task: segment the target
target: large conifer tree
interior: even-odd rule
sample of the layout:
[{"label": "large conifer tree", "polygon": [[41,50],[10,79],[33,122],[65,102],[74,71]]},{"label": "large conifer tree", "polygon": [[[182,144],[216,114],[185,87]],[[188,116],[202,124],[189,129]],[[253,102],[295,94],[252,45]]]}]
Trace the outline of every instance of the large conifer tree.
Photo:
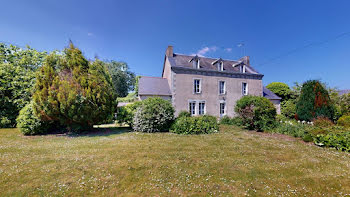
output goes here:
[{"label": "large conifer tree", "polygon": [[36,114],[43,120],[60,122],[61,125],[65,125],[69,130],[78,131],[82,129],[91,129],[94,124],[98,124],[110,121],[112,118],[116,108],[116,97],[112,85],[111,78],[104,64],[99,60],[89,61],[85,58],[80,50],[70,43],[69,47],[64,50],[63,54],[51,53],[46,59],[42,67],[38,73],[36,83],[34,97],[34,105]]}]

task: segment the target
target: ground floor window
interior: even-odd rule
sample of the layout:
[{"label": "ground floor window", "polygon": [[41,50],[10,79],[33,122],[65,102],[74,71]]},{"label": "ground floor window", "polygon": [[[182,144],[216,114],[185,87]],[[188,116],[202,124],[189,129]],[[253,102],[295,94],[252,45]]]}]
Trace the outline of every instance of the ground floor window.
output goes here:
[{"label": "ground floor window", "polygon": [[224,116],[226,113],[226,103],[224,102],[220,102],[220,110],[219,108],[220,112],[220,116]]},{"label": "ground floor window", "polygon": [[199,112],[198,110],[199,113],[197,114],[201,115],[205,114],[205,102],[203,101],[201,102],[199,102]]},{"label": "ground floor window", "polygon": [[192,114],[190,115],[195,115],[196,113],[196,102],[195,101],[191,101],[189,104],[189,112]]}]

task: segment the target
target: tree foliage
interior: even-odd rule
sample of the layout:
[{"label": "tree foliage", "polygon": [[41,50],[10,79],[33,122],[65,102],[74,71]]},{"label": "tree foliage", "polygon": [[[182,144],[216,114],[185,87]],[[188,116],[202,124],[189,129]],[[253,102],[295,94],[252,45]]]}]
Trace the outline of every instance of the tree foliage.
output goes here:
[{"label": "tree foliage", "polygon": [[16,123],[16,118],[18,115],[20,110],[27,104],[28,104],[32,95],[32,91],[35,81],[35,73],[38,67],[40,67],[46,55],[46,52],[39,52],[33,49],[28,46],[24,49],[11,45],[7,45],[0,43],[0,121],[0,127],[14,127]]},{"label": "tree foliage", "polygon": [[301,94],[298,100],[296,107],[297,118],[301,120],[310,121],[318,117],[326,117],[332,120],[334,113],[334,108],[330,99],[328,92],[324,86],[320,81],[316,80],[309,80],[302,85]]},{"label": "tree foliage", "polygon": [[113,87],[118,97],[125,97],[127,96],[129,91],[134,90],[135,78],[135,74],[129,70],[129,66],[124,62],[110,61],[104,61],[107,66],[110,73],[112,79]]},{"label": "tree foliage", "polygon": [[289,99],[291,95],[291,90],[287,84],[280,82],[273,82],[269,84],[265,87],[267,88],[273,92],[278,96],[282,98],[282,101]]},{"label": "tree foliage", "polygon": [[111,78],[104,63],[97,59],[93,61],[89,61],[85,58],[80,50],[71,43],[61,54],[54,52],[48,55],[38,73],[36,79],[35,92],[33,96],[35,111],[40,119],[46,121],[59,121],[60,124],[66,126],[69,130],[78,131],[82,129],[90,129],[94,124],[98,124],[110,121],[116,110],[116,97],[113,88]]}]

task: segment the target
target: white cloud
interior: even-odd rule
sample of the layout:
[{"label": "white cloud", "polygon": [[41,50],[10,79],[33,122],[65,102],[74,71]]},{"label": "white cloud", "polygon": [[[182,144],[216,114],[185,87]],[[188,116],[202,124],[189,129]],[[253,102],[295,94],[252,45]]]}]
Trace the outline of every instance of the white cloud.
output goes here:
[{"label": "white cloud", "polygon": [[203,56],[207,53],[210,52],[214,52],[218,50],[218,47],[214,46],[210,47],[207,46],[203,48],[197,51],[197,53],[193,54],[190,55],[194,55]]},{"label": "white cloud", "polygon": [[94,34],[90,32],[88,32],[87,35],[90,36],[94,36]]},{"label": "white cloud", "polygon": [[225,48],[225,50],[224,48],[225,52],[231,52],[232,50],[232,48]]}]

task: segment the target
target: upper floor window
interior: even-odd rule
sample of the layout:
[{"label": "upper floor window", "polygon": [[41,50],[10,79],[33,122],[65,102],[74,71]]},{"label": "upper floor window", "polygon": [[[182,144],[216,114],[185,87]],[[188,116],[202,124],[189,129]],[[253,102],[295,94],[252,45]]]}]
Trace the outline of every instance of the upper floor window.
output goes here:
[{"label": "upper floor window", "polygon": [[241,65],[240,67],[240,71],[241,73],[245,73],[246,72],[246,68],[245,65]]},{"label": "upper floor window", "polygon": [[226,85],[225,81],[219,81],[219,94],[226,94]]},{"label": "upper floor window", "polygon": [[201,93],[201,83],[200,79],[194,79],[194,93]]},{"label": "upper floor window", "polygon": [[217,64],[218,67],[218,71],[223,71],[224,69],[223,65],[223,61],[219,61]]},{"label": "upper floor window", "polygon": [[199,101],[198,110],[198,114],[200,115],[204,115],[205,113],[205,101],[201,101],[200,103]]},{"label": "upper floor window", "polygon": [[248,84],[244,82],[242,84],[242,95],[248,95]]},{"label": "upper floor window", "polygon": [[196,113],[196,102],[195,101],[191,101],[190,103],[189,101],[189,111],[191,115],[195,115]]},{"label": "upper floor window", "polygon": [[198,59],[193,59],[192,64],[193,62],[193,68],[199,69],[200,67],[200,60]]}]

